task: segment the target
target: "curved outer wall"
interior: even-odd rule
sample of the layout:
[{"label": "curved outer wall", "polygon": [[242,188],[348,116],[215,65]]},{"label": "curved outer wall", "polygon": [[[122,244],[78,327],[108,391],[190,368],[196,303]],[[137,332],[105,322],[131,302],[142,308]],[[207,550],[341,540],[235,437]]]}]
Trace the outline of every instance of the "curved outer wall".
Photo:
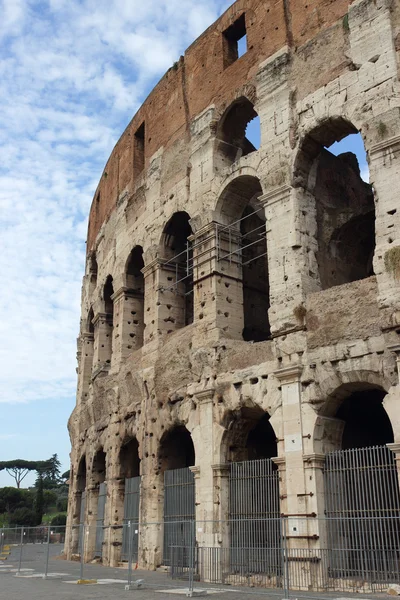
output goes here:
[{"label": "curved outer wall", "polygon": [[[142,478],[141,519],[160,522],[163,516],[163,493],[160,481],[159,448],[164,434],[175,425],[186,425],[195,447],[196,516],[199,520],[226,518],[218,489],[224,466],[229,460],[225,442],[227,416],[244,407],[260,407],[268,413],[277,438],[283,514],[323,514],[324,500],[321,490],[321,461],[330,444],[324,437],[324,407],[338,397],[338,390],[375,386],[388,392],[383,402],[392,424],[395,443],[400,443],[399,381],[397,372],[398,332],[400,325],[399,274],[395,259],[400,249],[400,226],[397,191],[400,183],[400,104],[399,69],[400,9],[398,1],[290,0],[239,0],[194,43],[152,91],[115,146],[98,185],[90,213],[86,273],[83,280],[81,332],[78,341],[78,400],[68,424],[72,442],[71,477],[68,524],[79,524],[79,462],[86,456],[87,520],[95,519],[96,483],[92,458],[101,447],[106,455],[107,498],[105,524],[121,524],[124,512],[119,451],[126,439],[137,437]],[[334,141],[347,126],[361,132],[366,147],[375,196],[375,250],[373,258],[374,275],[324,290],[318,273],[315,210],[307,164],[313,145],[320,143],[319,126],[325,125],[324,140]],[[235,201],[244,209],[247,191],[258,180],[252,195],[265,216],[268,257],[270,339],[255,343],[243,341],[243,301],[236,281],[227,292],[223,284],[231,266],[222,274],[211,253],[220,227],[233,222]],[[194,320],[186,326],[170,314],[171,295],[166,282],[164,228],[175,212],[189,214],[194,250]],[[220,159],[220,122],[228,107],[243,97],[251,101],[261,120],[261,148],[230,163]],[[128,259],[135,245],[143,248],[144,301],[142,333],[135,331],[136,296],[127,280]],[[225,31],[245,13],[248,51],[227,67]],[[138,559],[146,566],[161,564],[159,542],[148,540]],[[112,276],[113,328],[108,330],[104,287],[108,276]],[[107,539],[104,562],[119,563],[119,545]],[[112,353],[106,361],[101,351],[112,342]],[[305,477],[303,467],[316,470],[313,477]],[[73,552],[72,541],[67,543],[67,554]]]}]

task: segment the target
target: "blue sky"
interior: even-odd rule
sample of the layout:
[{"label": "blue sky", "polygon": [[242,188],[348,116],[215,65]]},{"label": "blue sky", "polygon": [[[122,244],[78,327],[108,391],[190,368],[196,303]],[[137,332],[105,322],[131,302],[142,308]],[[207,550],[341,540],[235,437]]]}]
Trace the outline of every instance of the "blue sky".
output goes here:
[{"label": "blue sky", "polygon": [[[2,104],[0,123],[0,261],[3,285],[0,297],[1,309],[0,461],[16,458],[43,459],[57,452],[65,470],[69,467],[69,440],[66,424],[75,402],[76,374],[76,339],[79,327],[81,281],[84,270],[87,217],[93,194],[105,163],[115,143],[139,106],[156,82],[179,57],[187,46],[231,4],[231,0],[112,0],[0,0],[0,85]],[[12,479],[3,472],[0,476],[0,485],[12,485]]]},{"label": "blue sky", "polygon": [[[76,339],[79,327],[81,281],[84,270],[87,217],[93,194],[105,163],[116,141],[151,88],[191,42],[231,4],[231,0],[70,0],[0,0],[0,87],[2,102],[0,118],[0,262],[2,277],[1,310],[0,461],[16,458],[44,459],[57,452],[65,471],[69,466],[69,441],[66,424],[75,403],[76,375]],[[0,485],[12,485],[12,479],[3,472],[0,476]]]}]

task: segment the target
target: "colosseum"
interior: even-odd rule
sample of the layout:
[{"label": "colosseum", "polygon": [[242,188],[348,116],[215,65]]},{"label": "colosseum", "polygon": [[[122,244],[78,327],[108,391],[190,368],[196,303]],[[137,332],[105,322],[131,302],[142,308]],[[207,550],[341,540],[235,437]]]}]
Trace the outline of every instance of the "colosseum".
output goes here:
[{"label": "colosseum", "polygon": [[[398,476],[400,453],[399,361],[400,357],[400,158],[400,0],[238,0],[193,43],[157,84],[119,139],[103,171],[90,211],[78,352],[78,399],[68,425],[72,444],[68,526],[90,525],[83,557],[101,557],[104,564],[117,565],[127,559],[127,525],[136,524],[132,551],[139,567],[150,569],[171,565],[173,549],[186,546],[191,534],[205,566],[210,552],[226,582],[246,554],[246,577],[264,577],[272,585],[278,581],[277,555],[283,539],[290,569],[300,569],[307,589],[318,587],[313,578],[326,578],[324,590],[345,579],[362,592],[378,581],[399,581],[400,502]],[[354,134],[365,144],[371,184],[362,180],[357,157],[351,151],[336,155],[328,148]],[[67,535],[66,555],[79,552],[78,526]],[[259,124],[261,143],[247,137],[250,123]]]}]

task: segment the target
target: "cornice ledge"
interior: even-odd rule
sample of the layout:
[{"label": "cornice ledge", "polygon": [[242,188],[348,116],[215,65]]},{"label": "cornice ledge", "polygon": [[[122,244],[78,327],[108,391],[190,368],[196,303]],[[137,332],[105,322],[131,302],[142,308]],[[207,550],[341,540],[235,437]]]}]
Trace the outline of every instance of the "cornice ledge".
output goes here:
[{"label": "cornice ledge", "polygon": [[282,186],[264,194],[258,198],[258,202],[265,207],[269,207],[278,202],[286,200],[290,196],[292,188],[290,185],[285,185]]},{"label": "cornice ledge", "polygon": [[303,371],[303,365],[295,365],[287,367],[274,371],[273,374],[277,379],[283,383],[290,383],[294,382],[299,381]]},{"label": "cornice ledge", "polygon": [[369,153],[371,155],[379,153],[398,145],[400,145],[400,135],[397,135],[374,145],[370,148]]}]

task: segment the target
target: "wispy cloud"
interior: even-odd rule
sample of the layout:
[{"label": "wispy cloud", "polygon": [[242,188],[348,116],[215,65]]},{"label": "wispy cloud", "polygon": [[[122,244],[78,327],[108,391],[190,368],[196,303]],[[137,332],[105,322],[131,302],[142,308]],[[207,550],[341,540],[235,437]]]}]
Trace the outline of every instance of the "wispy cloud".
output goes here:
[{"label": "wispy cloud", "polygon": [[185,47],[232,3],[228,0],[150,0],[146,2],[118,0],[48,0],[40,3],[27,0],[0,0],[0,44],[2,59],[0,66],[0,91],[2,99],[0,149],[0,265],[2,276],[2,292],[0,299],[2,318],[0,323],[2,378],[0,402],[21,403],[44,399],[62,400],[73,397],[76,384],[75,366],[76,336],[78,331],[81,278],[83,274],[87,217],[92,195],[106,160],[120,134],[151,87],[182,53]]}]

